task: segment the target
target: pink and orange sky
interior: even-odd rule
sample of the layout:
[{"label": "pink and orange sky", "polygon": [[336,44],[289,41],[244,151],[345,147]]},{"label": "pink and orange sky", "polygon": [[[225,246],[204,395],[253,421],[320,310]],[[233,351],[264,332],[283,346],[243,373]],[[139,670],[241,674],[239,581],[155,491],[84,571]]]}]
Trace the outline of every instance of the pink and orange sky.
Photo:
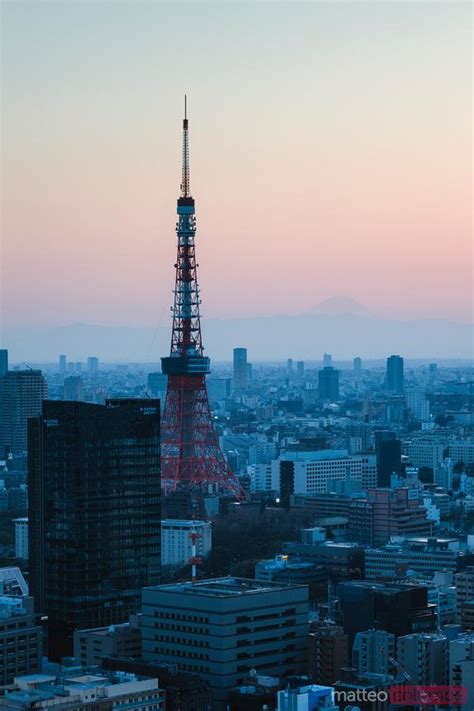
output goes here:
[{"label": "pink and orange sky", "polygon": [[326,298],[343,294],[362,302],[370,311],[390,317],[472,319],[471,188],[470,2],[380,2],[315,2],[309,3],[3,2],[3,217],[3,321],[5,325],[44,326],[81,322],[116,325],[156,325],[168,318],[173,283],[175,204],[180,182],[180,129],[183,93],[188,93],[191,137],[191,186],[197,202],[199,271],[205,317],[226,317],[303,312]]}]

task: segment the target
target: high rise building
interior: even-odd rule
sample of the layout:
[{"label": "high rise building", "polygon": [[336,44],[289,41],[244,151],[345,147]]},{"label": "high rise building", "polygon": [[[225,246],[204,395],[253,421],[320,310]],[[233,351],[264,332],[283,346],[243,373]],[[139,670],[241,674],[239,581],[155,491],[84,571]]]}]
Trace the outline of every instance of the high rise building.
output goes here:
[{"label": "high rise building", "polygon": [[410,675],[410,684],[428,685],[443,685],[447,683],[448,671],[448,641],[445,635],[433,633],[416,633],[399,637],[396,644],[397,652],[397,660],[403,670]]},{"label": "high rise building", "polygon": [[4,377],[7,374],[8,370],[8,350],[6,349],[0,349],[0,377]]},{"label": "high rise building", "polygon": [[242,500],[246,496],[239,481],[232,471],[220,447],[212,419],[206,385],[206,376],[210,371],[210,359],[205,355],[201,336],[200,309],[201,298],[198,284],[195,245],[196,224],[194,199],[191,195],[189,155],[189,128],[185,101],[185,117],[183,121],[182,168],[181,194],[177,202],[178,223],[176,229],[178,239],[175,278],[172,336],[169,357],[162,358],[162,372],[168,376],[167,389],[162,425],[162,445],[161,452],[163,488],[168,495],[181,489],[199,496],[210,491],[229,494]]},{"label": "high rise building", "polygon": [[328,353],[324,353],[323,358],[323,368],[327,368],[332,367],[332,355]]},{"label": "high rise building", "polygon": [[344,632],[342,627],[332,624],[320,624],[314,630],[310,632],[309,639],[308,655],[309,659],[309,676],[319,684],[326,685],[331,685],[340,678],[342,668],[347,667],[348,663],[348,637]]},{"label": "high rise building", "polygon": [[27,451],[27,424],[28,418],[37,416],[41,411],[42,401],[48,397],[47,383],[40,370],[19,370],[17,371],[8,371],[0,380],[0,453],[2,457],[6,449],[10,450],[13,454],[20,454]]},{"label": "high rise building", "polygon": [[431,468],[434,472],[444,461],[444,456],[445,444],[431,440],[415,439],[408,444],[407,452],[411,465],[418,468],[425,467]]},{"label": "high rise building", "polygon": [[401,442],[397,437],[396,433],[390,430],[379,430],[374,432],[375,438],[375,448],[377,464],[377,485],[380,487],[390,487],[392,474],[399,474],[401,471]]},{"label": "high rise building", "polygon": [[339,371],[329,366],[325,366],[318,374],[319,388],[319,396],[320,400],[334,402],[339,399]]},{"label": "high rise building", "polygon": [[143,591],[142,624],[142,655],[145,660],[165,662],[176,666],[178,670],[194,672],[209,683],[213,694],[213,709],[219,711],[223,708],[232,688],[243,683],[253,668],[260,674],[270,674],[283,678],[306,671],[308,626],[308,588],[304,585],[285,585],[268,581],[226,577],[215,579],[147,587]]},{"label": "high rise building", "polygon": [[425,388],[421,387],[411,387],[405,389],[405,395],[409,417],[418,421],[425,422],[429,420],[430,410],[429,402],[427,398]]},{"label": "high rise building", "polygon": [[304,361],[298,361],[296,365],[296,371],[297,377],[301,379],[304,377],[305,373],[305,365]]},{"label": "high rise building", "polygon": [[28,560],[28,517],[21,517],[13,520],[15,527],[15,557],[18,559]]},{"label": "high rise building", "polygon": [[88,372],[93,373],[97,373],[99,369],[99,359],[95,356],[89,356],[87,359],[87,368]]},{"label": "high rise building", "polygon": [[372,629],[356,633],[352,651],[352,665],[357,671],[358,675],[362,677],[368,674],[381,674],[385,675],[394,673],[393,664],[389,659],[395,655],[395,635],[387,632],[382,629]]},{"label": "high rise building", "polygon": [[233,384],[234,390],[241,390],[247,388],[247,378],[248,374],[247,367],[247,348],[234,348],[233,353]]},{"label": "high rise building", "polygon": [[66,355],[62,354],[61,354],[58,361],[59,371],[60,373],[64,373],[66,372],[67,364],[67,360]]},{"label": "high rise building", "polygon": [[392,536],[405,536],[409,534],[421,536],[430,535],[432,528],[432,523],[427,517],[427,510],[420,504],[418,489],[402,487],[395,490],[384,488],[369,489],[367,493],[368,502],[372,505],[373,515],[373,544],[377,546],[384,545],[388,542]]},{"label": "high rise building", "polygon": [[287,371],[290,373],[292,373],[293,369],[293,362],[292,358],[288,358],[287,363]]},{"label": "high rise building", "polygon": [[428,586],[406,583],[380,583],[365,581],[354,580],[346,582],[340,582],[337,587],[337,593],[339,601],[339,612],[345,633],[349,635],[349,642],[351,644],[357,632],[361,632],[371,629],[383,630],[392,634],[396,637],[414,632],[431,632],[435,630],[436,622],[436,605],[428,602]]},{"label": "high rise building", "polygon": [[66,401],[75,401],[79,402],[84,400],[84,390],[83,381],[81,377],[77,375],[72,375],[65,378],[64,383],[64,394],[63,399]]},{"label": "high rise building", "polygon": [[402,357],[398,355],[392,355],[387,359],[386,376],[386,380],[387,392],[394,394],[402,394],[404,389],[404,361]]},{"label": "high rise building", "polygon": [[122,623],[139,609],[141,587],[160,581],[160,413],[158,399],[132,400],[108,400],[105,405],[55,401],[46,401],[43,405],[43,414],[29,421],[29,538],[31,590],[35,598],[36,609],[48,616],[48,650],[51,660],[72,655],[73,630]]},{"label": "high rise building", "polygon": [[471,624],[471,617],[469,604],[474,598],[474,566],[470,566],[464,571],[459,573],[455,576],[456,598],[456,605],[455,620],[458,625],[459,623],[464,631],[474,631]]},{"label": "high rise building", "polygon": [[353,360],[353,369],[355,374],[358,375],[361,373],[362,367],[362,361],[360,357],[355,357]]}]

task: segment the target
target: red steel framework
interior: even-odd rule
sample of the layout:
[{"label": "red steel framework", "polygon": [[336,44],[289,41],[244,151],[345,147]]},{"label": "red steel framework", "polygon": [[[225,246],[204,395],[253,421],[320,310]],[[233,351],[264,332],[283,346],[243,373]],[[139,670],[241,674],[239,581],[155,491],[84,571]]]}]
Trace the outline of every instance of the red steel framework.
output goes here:
[{"label": "red steel framework", "polygon": [[170,356],[162,359],[162,372],[168,376],[167,391],[161,431],[162,463],[162,483],[166,494],[181,489],[203,492],[216,492],[229,494],[240,500],[244,500],[244,492],[237,478],[230,468],[221,449],[213,426],[206,385],[206,374],[210,372],[210,359],[204,355],[202,342],[200,320],[200,301],[195,252],[195,235],[196,229],[195,204],[190,192],[189,147],[189,136],[185,97],[185,117],[183,121],[183,137],[181,194],[177,202],[178,221],[176,227],[178,237],[174,302],[172,309],[173,320]]}]

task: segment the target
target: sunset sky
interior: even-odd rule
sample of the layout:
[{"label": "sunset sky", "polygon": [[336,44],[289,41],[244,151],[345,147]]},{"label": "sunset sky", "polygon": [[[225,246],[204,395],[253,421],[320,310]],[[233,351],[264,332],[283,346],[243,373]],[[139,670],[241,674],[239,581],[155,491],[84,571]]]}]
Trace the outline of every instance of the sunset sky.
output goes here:
[{"label": "sunset sky", "polygon": [[52,326],[75,322],[152,327],[168,318],[174,276],[176,203],[180,179],[180,133],[184,92],[188,93],[191,145],[191,185],[197,208],[197,246],[204,316],[221,318],[303,312],[332,296],[351,296],[376,314],[400,318],[445,318],[464,322],[471,318],[470,103],[471,5],[467,2],[379,2],[234,3],[84,2],[3,2],[3,158],[3,317],[5,325]]}]

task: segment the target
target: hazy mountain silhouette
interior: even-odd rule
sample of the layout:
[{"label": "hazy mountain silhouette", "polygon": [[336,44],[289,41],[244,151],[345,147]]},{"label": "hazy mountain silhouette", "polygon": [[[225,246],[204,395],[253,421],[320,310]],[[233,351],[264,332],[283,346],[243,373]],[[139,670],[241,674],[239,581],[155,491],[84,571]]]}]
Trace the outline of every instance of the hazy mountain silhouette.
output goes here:
[{"label": "hazy mountain silhouette", "polygon": [[[421,320],[407,321],[386,319],[370,315],[361,305],[346,297],[324,301],[311,311],[297,315],[291,315],[203,321],[203,335],[207,354],[214,360],[231,360],[233,347],[243,346],[248,348],[250,360],[282,360],[290,357],[311,360],[320,359],[323,352],[331,352],[335,359],[350,359],[356,355],[366,358],[383,358],[392,353],[399,353],[408,358],[472,358],[472,325],[443,320]],[[66,326],[48,329],[34,329],[4,328],[3,346],[9,348],[12,362],[26,361],[33,362],[55,361],[60,353],[65,353],[72,360],[84,360],[89,355],[96,355],[104,361],[155,362],[169,351],[170,325],[155,329],[148,328],[116,327],[85,324],[74,324]]]},{"label": "hazy mountain silhouette", "polygon": [[364,315],[369,316],[370,314],[369,310],[359,302],[348,296],[336,296],[327,299],[318,304],[309,311],[313,313],[334,314],[345,314]]}]

